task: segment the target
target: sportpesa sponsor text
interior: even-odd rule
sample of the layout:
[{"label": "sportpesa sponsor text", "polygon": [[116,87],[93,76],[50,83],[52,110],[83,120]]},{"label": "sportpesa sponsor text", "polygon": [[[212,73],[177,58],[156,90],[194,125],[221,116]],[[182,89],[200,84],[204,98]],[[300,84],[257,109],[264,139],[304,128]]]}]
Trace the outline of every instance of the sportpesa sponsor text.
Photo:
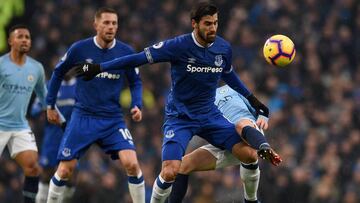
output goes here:
[{"label": "sportpesa sponsor text", "polygon": [[118,79],[120,78],[120,74],[112,74],[107,72],[104,72],[100,73],[95,77],[100,78],[104,78],[111,79],[113,80]]},{"label": "sportpesa sponsor text", "polygon": [[221,67],[209,67],[211,66],[201,67],[193,66],[190,64],[188,64],[187,67],[186,71],[188,72],[195,73],[193,72],[206,73],[217,73],[222,72],[223,68]]}]

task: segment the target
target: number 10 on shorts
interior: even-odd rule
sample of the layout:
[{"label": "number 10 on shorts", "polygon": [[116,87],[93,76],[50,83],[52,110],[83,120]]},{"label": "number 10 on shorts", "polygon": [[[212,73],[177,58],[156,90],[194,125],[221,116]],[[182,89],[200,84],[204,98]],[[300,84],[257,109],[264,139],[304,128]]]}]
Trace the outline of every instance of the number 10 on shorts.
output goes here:
[{"label": "number 10 on shorts", "polygon": [[122,135],[125,140],[130,140],[128,141],[132,140],[132,137],[130,131],[126,128],[124,129],[119,129],[119,131]]}]

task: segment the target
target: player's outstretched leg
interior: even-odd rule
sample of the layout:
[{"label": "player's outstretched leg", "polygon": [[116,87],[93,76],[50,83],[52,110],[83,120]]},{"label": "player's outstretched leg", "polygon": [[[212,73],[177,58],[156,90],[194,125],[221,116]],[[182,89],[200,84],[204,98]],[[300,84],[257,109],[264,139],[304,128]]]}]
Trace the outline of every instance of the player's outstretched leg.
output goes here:
[{"label": "player's outstretched leg", "polygon": [[254,125],[250,120],[240,120],[236,125],[236,129],[239,134],[240,134],[242,139],[252,147],[257,150],[259,150],[262,145],[269,145],[265,137]]},{"label": "player's outstretched leg", "polygon": [[143,176],[137,159],[136,152],[133,150],[122,150],[118,152],[120,159],[121,164],[123,165],[125,169],[128,176],[128,186],[131,197],[134,203],[145,203],[145,185]]},{"label": "player's outstretched leg", "polygon": [[50,180],[48,196],[47,203],[57,203],[63,195],[67,184],[72,175],[74,170],[77,163],[77,159],[72,159],[74,160],[66,161],[61,161],[59,165],[57,170],[54,175]]},{"label": "player's outstretched leg", "polygon": [[258,127],[252,121],[247,119],[243,119],[236,123],[236,129],[238,133],[245,142],[255,149],[259,151],[258,152],[259,157],[270,162],[275,166],[279,165],[282,161],[281,157],[272,149],[266,139],[266,138]]},{"label": "player's outstretched leg", "polygon": [[242,163],[241,162],[240,171],[240,176],[243,183],[245,202],[246,203],[257,203],[257,192],[259,184],[260,176],[260,172],[257,160],[256,162],[248,164]]}]

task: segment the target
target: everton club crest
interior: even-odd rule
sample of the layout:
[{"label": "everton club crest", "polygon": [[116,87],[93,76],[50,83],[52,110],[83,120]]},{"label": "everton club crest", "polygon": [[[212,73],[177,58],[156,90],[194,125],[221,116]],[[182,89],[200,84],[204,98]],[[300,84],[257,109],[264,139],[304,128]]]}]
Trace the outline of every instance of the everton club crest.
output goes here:
[{"label": "everton club crest", "polygon": [[220,67],[221,66],[223,62],[222,55],[217,55],[215,56],[215,60],[214,64],[218,67]]}]

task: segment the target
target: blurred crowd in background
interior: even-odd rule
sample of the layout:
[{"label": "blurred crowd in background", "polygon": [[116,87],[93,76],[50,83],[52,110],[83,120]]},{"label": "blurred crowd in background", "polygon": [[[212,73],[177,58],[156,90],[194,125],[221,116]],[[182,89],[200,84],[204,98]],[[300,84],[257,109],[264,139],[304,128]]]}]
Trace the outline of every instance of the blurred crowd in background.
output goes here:
[{"label": "blurred crowd in background", "polygon": [[[264,203],[356,203],[360,201],[360,3],[356,0],[254,0],[234,1],[218,0],[214,2],[220,9],[218,34],[233,44],[233,64],[240,77],[259,99],[269,106],[271,113],[269,124],[270,128],[266,133],[267,138],[284,160],[278,168],[260,159],[261,179],[258,198]],[[42,62],[46,70],[47,77],[51,77],[52,69],[73,42],[83,38],[95,35],[92,22],[95,11],[102,6],[112,7],[119,12],[119,24],[118,39],[130,44],[138,51],[157,42],[192,30],[189,13],[193,0],[37,0],[32,2],[34,11],[27,19],[32,32],[32,50],[30,55]],[[151,194],[152,185],[156,176],[160,172],[161,160],[162,127],[164,106],[170,83],[169,64],[163,63],[144,67],[140,70],[144,88],[143,123],[134,123],[127,117],[127,122],[135,142],[146,185],[147,201]],[[94,146],[80,162],[76,184],[76,190],[73,202],[93,203],[100,202],[131,202],[127,187],[127,180],[125,172]],[[185,202],[202,203],[225,202],[243,202],[243,195],[238,166],[211,172],[197,172],[190,177],[190,185]],[[262,54],[262,47],[267,38],[274,34],[283,34],[289,36],[295,43],[297,52],[294,62],[286,68],[277,68],[266,64]],[[22,172],[6,153],[0,159],[0,202],[21,202]],[[42,139],[45,116],[39,119],[29,118],[39,144]],[[128,93],[124,92],[122,102],[127,114]],[[192,142],[189,150],[204,143],[199,138]]]}]

